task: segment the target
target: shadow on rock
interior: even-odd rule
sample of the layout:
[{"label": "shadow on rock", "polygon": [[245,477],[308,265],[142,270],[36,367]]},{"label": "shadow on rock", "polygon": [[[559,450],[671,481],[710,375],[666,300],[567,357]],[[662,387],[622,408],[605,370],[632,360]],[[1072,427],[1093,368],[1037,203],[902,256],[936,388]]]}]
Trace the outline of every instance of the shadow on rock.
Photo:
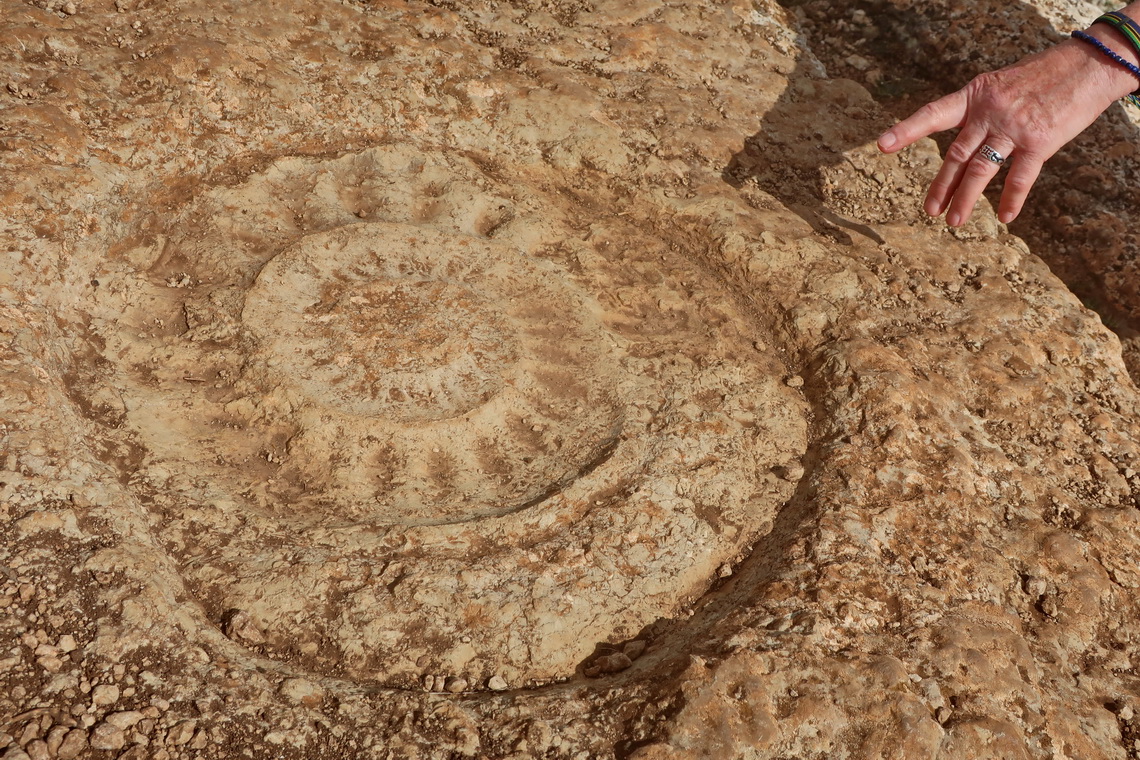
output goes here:
[{"label": "shadow on rock", "polygon": [[[775,104],[765,115],[759,131],[749,138],[723,171],[723,179],[738,190],[751,182],[803,219],[816,232],[844,245],[852,245],[852,234],[861,235],[880,244],[884,240],[871,227],[840,212],[835,207],[836,191],[843,192],[828,174],[851,161],[845,153],[854,147],[874,141],[884,125],[861,112],[854,82],[828,82],[818,62],[806,55],[801,55],[785,89]],[[840,113],[831,113],[838,105]]]},{"label": "shadow on rock", "polygon": [[[850,78],[868,87],[879,104],[900,120],[922,105],[963,86],[977,75],[1013,63],[1024,56],[1062,41],[1082,20],[1060,30],[1031,4],[985,1],[964,6],[959,0],[937,0],[919,3],[908,0],[856,0],[838,3],[822,0],[783,3],[799,20],[813,51],[833,78]],[[1008,229],[1023,239],[1086,306],[1096,311],[1124,342],[1124,358],[1134,379],[1140,376],[1140,234],[1136,233],[1140,190],[1136,126],[1120,104],[1114,106],[1046,164],[1022,214]],[[1004,171],[985,193],[996,207],[1004,178]],[[956,135],[951,132],[934,136],[944,152]],[[757,144],[765,144],[766,128],[757,137]]]}]

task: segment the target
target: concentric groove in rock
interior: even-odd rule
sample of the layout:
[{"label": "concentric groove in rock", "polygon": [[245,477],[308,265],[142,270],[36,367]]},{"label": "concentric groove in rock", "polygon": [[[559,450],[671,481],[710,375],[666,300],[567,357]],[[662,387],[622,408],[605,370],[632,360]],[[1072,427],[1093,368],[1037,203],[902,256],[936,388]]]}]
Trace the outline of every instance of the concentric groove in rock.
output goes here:
[{"label": "concentric groove in rock", "polygon": [[[237,385],[245,395],[234,404],[257,408],[259,399],[279,388],[292,399],[290,413],[274,414],[274,421],[298,431],[290,440],[281,477],[346,502],[337,516],[319,515],[314,523],[335,521],[351,510],[387,525],[432,525],[512,512],[562,487],[613,445],[622,426],[621,411],[599,377],[611,353],[603,330],[565,280],[504,246],[468,236],[439,233],[409,225],[373,223],[348,226],[313,235],[282,253],[262,270],[246,298],[242,318],[257,343]],[[627,398],[626,405],[645,405],[645,399]]]},{"label": "concentric groove in rock", "polygon": [[[725,295],[712,308],[689,294],[719,292],[713,277],[654,233],[616,227],[584,234],[547,207],[519,210],[494,241],[473,234],[480,226],[465,209],[491,205],[508,194],[464,159],[421,155],[406,145],[335,160],[284,159],[236,187],[205,191],[192,212],[207,222],[191,236],[174,230],[159,252],[131,252],[110,297],[87,305],[110,369],[86,379],[86,407],[95,397],[121,399],[117,423],[143,456],[131,486],[162,527],[160,536],[207,615],[237,641],[300,670],[412,687],[429,674],[461,676],[476,685],[495,675],[521,686],[568,677],[598,641],[621,640],[661,617],[673,616],[764,532],[794,486],[770,472],[800,457],[806,445],[805,405],[776,356],[754,347],[776,343]],[[370,161],[391,186],[355,187],[354,202],[386,210],[362,222],[337,185]],[[290,228],[280,220],[298,217],[295,188],[309,188],[303,212],[319,224]],[[425,219],[418,194],[435,188],[436,214]]]}]

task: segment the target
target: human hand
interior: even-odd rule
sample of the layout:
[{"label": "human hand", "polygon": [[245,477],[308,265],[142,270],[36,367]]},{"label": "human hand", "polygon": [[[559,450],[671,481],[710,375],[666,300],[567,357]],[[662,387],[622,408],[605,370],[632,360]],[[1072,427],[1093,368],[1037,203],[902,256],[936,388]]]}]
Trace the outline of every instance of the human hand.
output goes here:
[{"label": "human hand", "polygon": [[[1009,67],[980,75],[962,89],[926,105],[882,135],[877,144],[884,153],[894,153],[933,133],[954,128],[961,130],[944,155],[944,161],[926,196],[924,210],[933,217],[947,211],[946,223],[954,227],[967,222],[980,195],[999,170],[999,165],[979,153],[985,144],[1012,163],[1003,187],[998,216],[1006,224],[1017,217],[1045,161],[1092,123],[1114,101],[1137,88],[1137,78],[1096,49],[1077,40],[1067,40],[1050,49],[1028,57]],[[1135,54],[1115,29],[1095,25],[1089,32],[1135,63]]]}]

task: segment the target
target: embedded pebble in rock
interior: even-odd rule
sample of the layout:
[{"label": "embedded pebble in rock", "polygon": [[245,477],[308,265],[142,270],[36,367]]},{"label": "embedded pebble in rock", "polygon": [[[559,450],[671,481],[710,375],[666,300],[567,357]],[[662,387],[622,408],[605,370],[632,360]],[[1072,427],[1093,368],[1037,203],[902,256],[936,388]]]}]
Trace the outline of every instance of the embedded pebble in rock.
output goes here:
[{"label": "embedded pebble in rock", "polygon": [[194,720],[187,720],[178,723],[170,729],[167,735],[167,742],[172,745],[177,746],[184,745],[191,741],[197,728],[197,722]]},{"label": "embedded pebble in rock", "polygon": [[119,687],[113,684],[101,684],[93,688],[91,692],[91,704],[95,706],[107,706],[115,704],[119,699],[120,695],[120,691]]},{"label": "embedded pebble in rock", "polygon": [[302,678],[291,678],[284,681],[279,692],[290,701],[294,703],[312,707],[319,705],[324,695],[324,691],[320,686]]},{"label": "embedded pebble in rock", "polygon": [[121,749],[125,743],[125,735],[122,729],[116,726],[107,723],[103,723],[95,726],[90,735],[89,742],[90,746],[94,749],[101,750],[114,750]]},{"label": "embedded pebble in rock", "polygon": [[221,628],[229,638],[249,644],[262,644],[265,640],[263,633],[257,626],[248,613],[242,610],[231,610],[226,613],[226,617]]},{"label": "embedded pebble in rock", "polygon": [[63,742],[70,729],[65,725],[58,725],[52,727],[45,738],[45,743],[49,753],[54,756],[58,753]]},{"label": "embedded pebble in rock", "polygon": [[632,658],[624,652],[614,652],[596,657],[583,668],[583,674],[591,679],[604,675],[616,673],[629,668],[632,664]]},{"label": "embedded pebble in rock", "polygon": [[918,208],[941,160],[931,140],[886,157],[873,141],[898,115],[1095,17],[1092,6],[955,1],[774,4],[768,0],[422,3],[332,1],[217,6],[204,0],[0,0],[0,629],[0,744],[6,757],[500,758],[1122,758],[1136,754],[1135,673],[1140,632],[1140,447],[1135,272],[1135,125],[1114,109],[1047,169],[1021,224],[1005,229],[984,202],[966,228],[950,232]]},{"label": "embedded pebble in rock", "polygon": [[[635,660],[645,652],[647,646],[647,642],[643,640],[635,640],[625,644],[622,649],[622,653],[631,660]],[[722,574],[721,577],[727,577],[728,574]]]},{"label": "embedded pebble in rock", "polygon": [[66,734],[56,754],[62,760],[73,760],[85,752],[88,745],[88,737],[85,731],[78,729],[73,729]]},{"label": "embedded pebble in rock", "polygon": [[122,711],[110,714],[105,717],[104,721],[108,724],[124,730],[132,727],[139,723],[144,717],[141,712],[132,710],[133,711]]}]

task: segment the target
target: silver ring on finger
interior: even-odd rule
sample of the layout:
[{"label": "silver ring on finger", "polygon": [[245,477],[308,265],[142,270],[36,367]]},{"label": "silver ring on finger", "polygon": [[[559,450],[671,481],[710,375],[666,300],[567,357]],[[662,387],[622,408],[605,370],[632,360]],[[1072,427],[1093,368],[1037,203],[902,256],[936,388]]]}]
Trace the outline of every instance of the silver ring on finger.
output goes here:
[{"label": "silver ring on finger", "polygon": [[1001,165],[1005,162],[1006,158],[1001,154],[988,145],[983,145],[979,152],[982,157],[997,165]]}]

